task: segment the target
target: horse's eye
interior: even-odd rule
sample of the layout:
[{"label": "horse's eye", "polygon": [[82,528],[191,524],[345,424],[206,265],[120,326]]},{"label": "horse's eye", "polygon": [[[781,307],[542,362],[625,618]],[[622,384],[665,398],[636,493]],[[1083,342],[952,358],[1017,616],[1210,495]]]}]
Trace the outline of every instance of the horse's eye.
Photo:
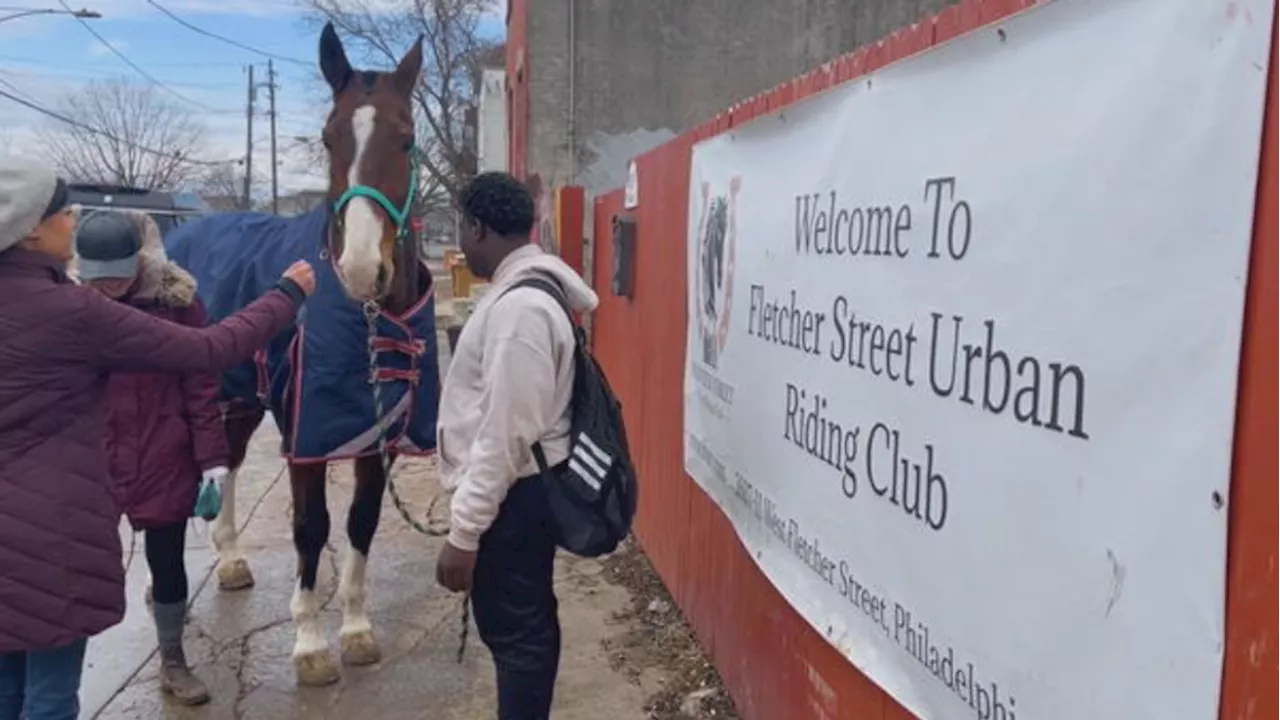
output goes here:
[{"label": "horse's eye", "polygon": [[326,150],[333,150],[332,144],[330,140],[326,138],[322,138],[322,143]]},{"label": "horse's eye", "polygon": [[405,152],[412,152],[415,146],[415,142],[413,138],[409,138],[411,139],[406,140],[403,148]]}]

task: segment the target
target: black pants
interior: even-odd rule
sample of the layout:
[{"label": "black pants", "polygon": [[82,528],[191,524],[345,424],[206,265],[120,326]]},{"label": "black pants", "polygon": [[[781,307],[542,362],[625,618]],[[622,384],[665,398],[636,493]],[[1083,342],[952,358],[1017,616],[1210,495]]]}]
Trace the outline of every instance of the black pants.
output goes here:
[{"label": "black pants", "polygon": [[471,595],[475,621],[480,637],[493,655],[496,671],[500,720],[545,720],[549,719],[560,654],[561,640],[557,601],[553,586],[555,545],[544,481],[539,477],[519,479],[509,492],[493,525],[481,538]]},{"label": "black pants", "polygon": [[187,521],[145,530],[145,553],[152,577],[154,602],[161,604],[185,603],[188,596],[188,581],[184,560]]}]

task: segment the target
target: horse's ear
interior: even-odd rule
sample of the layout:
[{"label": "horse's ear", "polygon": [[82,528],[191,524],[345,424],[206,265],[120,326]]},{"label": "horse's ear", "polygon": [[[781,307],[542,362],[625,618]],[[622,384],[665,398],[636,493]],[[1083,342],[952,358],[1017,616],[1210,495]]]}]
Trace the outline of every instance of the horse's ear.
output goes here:
[{"label": "horse's ear", "polygon": [[335,97],[343,91],[353,75],[353,71],[345,53],[342,43],[333,26],[332,22],[327,22],[324,27],[320,37],[319,54],[320,65],[323,75],[333,91]]},{"label": "horse's ear", "polygon": [[423,60],[422,44],[424,36],[420,34],[412,47],[400,61],[392,75],[393,82],[396,89],[406,97],[410,97],[416,87]]}]

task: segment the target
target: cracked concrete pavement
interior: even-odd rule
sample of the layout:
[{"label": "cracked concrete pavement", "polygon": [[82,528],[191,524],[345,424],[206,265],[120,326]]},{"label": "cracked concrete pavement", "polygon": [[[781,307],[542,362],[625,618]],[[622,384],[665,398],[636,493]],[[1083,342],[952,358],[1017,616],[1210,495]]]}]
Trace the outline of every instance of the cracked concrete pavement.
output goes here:
[{"label": "cracked concrete pavement", "polygon": [[[471,626],[463,663],[456,661],[462,623],[460,599],[435,585],[433,563],[441,541],[414,533],[387,500],[369,561],[368,606],[384,659],[366,668],[342,667],[340,683],[324,688],[297,688],[290,656],[294,637],[289,608],[295,565],[289,522],[290,498],[274,431],[267,422],[255,439],[237,493],[237,517],[244,527],[241,542],[257,581],[253,589],[223,592],[211,576],[214,562],[205,527],[193,527],[188,538],[187,562],[193,600],[186,635],[188,659],[210,687],[214,700],[203,708],[184,708],[165,698],[159,688],[155,635],[144,596],[148,577],[139,536],[128,571],[129,609],[123,623],[91,641],[82,691],[82,719],[127,720],[159,718],[270,719],[300,718],[478,720],[495,717],[492,663]],[[644,700],[657,686],[658,678],[637,685],[611,669],[602,641],[623,631],[612,617],[628,604],[628,592],[603,580],[599,562],[562,556],[557,570],[564,644],[555,718],[595,720],[607,706],[612,720],[642,720]],[[322,618],[335,660],[339,657],[337,634],[342,614],[335,596],[340,549],[346,548],[345,519],[351,484],[349,463],[332,470],[328,495],[334,530],[322,564],[318,589],[325,601]],[[394,476],[407,503],[421,516],[438,490],[433,462],[420,460],[398,464]],[[126,527],[125,548],[131,547]]]},{"label": "cracked concrete pavement", "polygon": [[[82,719],[118,720],[183,719],[285,720],[291,718],[480,720],[496,717],[491,660],[471,626],[463,663],[457,661],[462,617],[460,599],[435,585],[434,561],[442,540],[419,535],[400,517],[387,496],[368,564],[367,605],[383,655],[381,662],[365,668],[341,667],[341,681],[326,688],[298,688],[290,657],[294,636],[289,607],[294,582],[295,558],[291,537],[289,488],[274,426],[267,420],[253,441],[237,487],[237,519],[243,528],[240,542],[257,581],[253,589],[221,592],[212,573],[215,559],[204,522],[192,521],[186,559],[193,597],[186,635],[187,654],[196,672],[210,687],[213,702],[201,708],[184,708],[161,695],[155,634],[145,596],[148,574],[140,535],[132,542],[127,526],[122,527],[128,570],[128,610],[124,622],[90,641],[82,693]],[[662,678],[646,676],[639,684],[612,669],[602,642],[625,632],[613,616],[630,602],[627,591],[602,579],[600,562],[562,556],[556,569],[564,642],[554,717],[560,720],[598,720],[606,707],[611,720],[644,720],[644,700],[661,685]],[[346,549],[345,518],[351,495],[350,463],[332,468],[327,492],[333,530],[321,566],[318,590],[326,600],[322,616],[334,661],[339,660],[338,633],[342,613],[335,597],[339,551]],[[392,475],[408,505],[420,519],[439,489],[432,460],[399,461]]]}]

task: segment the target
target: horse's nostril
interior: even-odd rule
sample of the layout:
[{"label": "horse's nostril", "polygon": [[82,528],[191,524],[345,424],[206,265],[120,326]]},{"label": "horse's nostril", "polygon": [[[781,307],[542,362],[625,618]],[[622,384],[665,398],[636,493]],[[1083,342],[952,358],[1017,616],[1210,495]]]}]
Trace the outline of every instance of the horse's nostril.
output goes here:
[{"label": "horse's nostril", "polygon": [[388,274],[385,267],[379,267],[375,283],[375,288],[380,294],[386,291],[387,287],[387,280]]}]

